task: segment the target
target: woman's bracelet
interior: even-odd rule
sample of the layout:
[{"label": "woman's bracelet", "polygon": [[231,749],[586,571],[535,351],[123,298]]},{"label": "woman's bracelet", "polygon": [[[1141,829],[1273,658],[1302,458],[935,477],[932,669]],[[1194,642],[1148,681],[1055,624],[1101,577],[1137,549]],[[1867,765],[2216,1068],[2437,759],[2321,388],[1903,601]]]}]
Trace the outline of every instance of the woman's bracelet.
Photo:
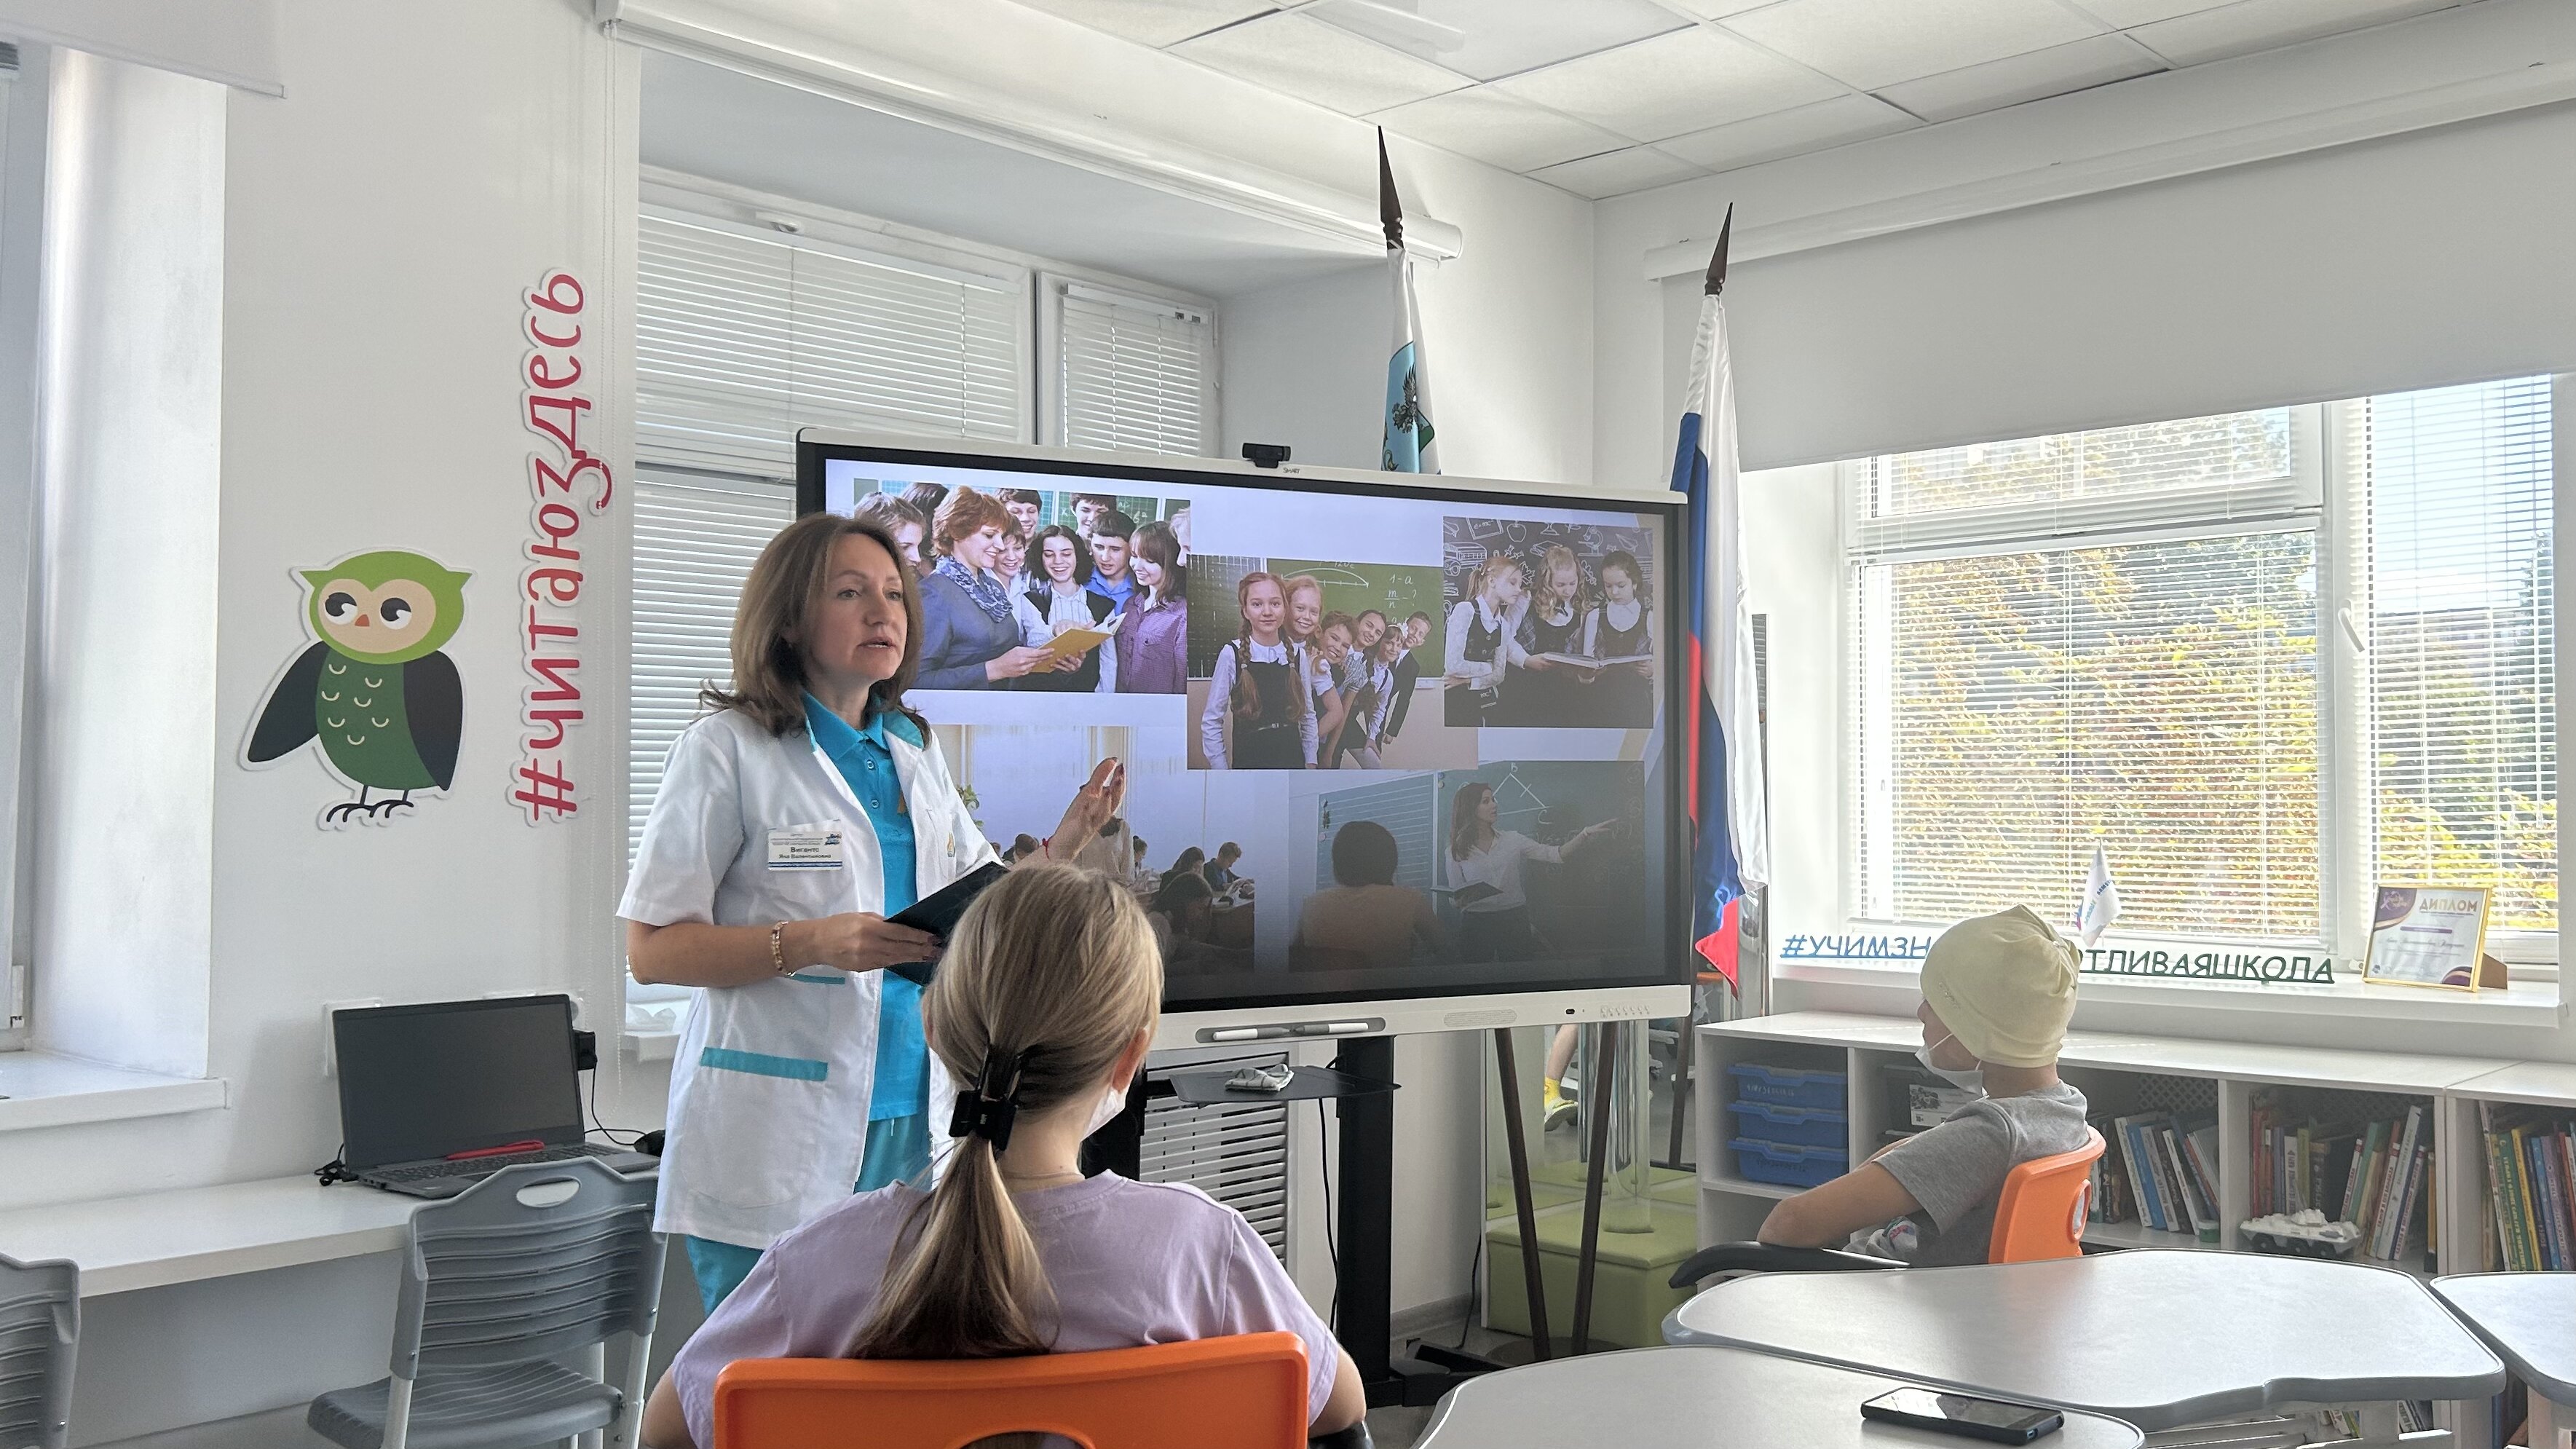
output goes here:
[{"label": "woman's bracelet", "polygon": [[784,955],[783,941],[786,922],[773,923],[769,935],[769,945],[770,955],[775,974],[782,975],[788,974],[791,969]]}]

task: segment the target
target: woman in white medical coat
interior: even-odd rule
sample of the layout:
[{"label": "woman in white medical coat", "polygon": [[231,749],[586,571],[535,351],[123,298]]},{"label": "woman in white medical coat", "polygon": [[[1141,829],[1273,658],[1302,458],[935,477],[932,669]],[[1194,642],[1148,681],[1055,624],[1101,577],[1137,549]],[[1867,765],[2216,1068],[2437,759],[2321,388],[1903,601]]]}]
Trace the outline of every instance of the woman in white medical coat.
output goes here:
[{"label": "woman in white medical coat", "polygon": [[[674,742],[619,911],[636,980],[696,987],[674,1058],[655,1228],[681,1235],[710,1312],[777,1237],[852,1190],[923,1178],[929,1166],[929,1122],[943,1121],[954,1091],[922,1044],[917,986],[882,969],[935,956],[937,940],[884,919],[994,858],[923,724],[902,701],[917,668],[920,615],[911,575],[881,524],[824,513],[801,518],[768,544],[747,581],[732,631],[733,692],[704,692],[709,711]],[[1124,767],[1103,760],[1050,840],[1069,858],[1117,810]]]}]

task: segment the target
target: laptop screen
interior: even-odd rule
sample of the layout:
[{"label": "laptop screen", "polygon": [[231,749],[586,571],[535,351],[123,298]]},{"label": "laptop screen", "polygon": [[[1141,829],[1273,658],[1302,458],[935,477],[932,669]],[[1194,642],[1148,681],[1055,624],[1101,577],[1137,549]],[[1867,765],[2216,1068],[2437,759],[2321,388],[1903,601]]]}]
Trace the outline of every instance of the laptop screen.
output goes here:
[{"label": "laptop screen", "polygon": [[577,1144],[584,1136],[568,996],[549,995],[340,1010],[333,1015],[346,1162],[352,1169],[421,1160],[533,1140],[551,1145]]}]

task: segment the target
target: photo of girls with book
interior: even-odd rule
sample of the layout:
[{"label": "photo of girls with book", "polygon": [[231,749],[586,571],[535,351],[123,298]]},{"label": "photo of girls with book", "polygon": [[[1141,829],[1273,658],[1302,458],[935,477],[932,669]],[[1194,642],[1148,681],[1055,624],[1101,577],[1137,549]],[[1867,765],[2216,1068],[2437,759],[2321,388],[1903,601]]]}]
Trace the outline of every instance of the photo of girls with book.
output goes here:
[{"label": "photo of girls with book", "polygon": [[1500,805],[1493,785],[1477,779],[1460,787],[1451,798],[1449,837],[1442,858],[1442,883],[1459,912],[1458,956],[1468,962],[1527,960],[1538,954],[1524,878],[1525,866],[1533,861],[1560,865],[1614,828],[1614,820],[1587,824],[1561,845],[1543,845],[1518,831],[1500,827]]},{"label": "photo of girls with book", "polygon": [[[1062,525],[1046,525],[1025,552],[1027,584],[1011,601],[1025,645],[1044,648],[1070,630],[1110,632],[1118,627],[1115,603],[1107,596],[1087,588],[1093,574],[1090,553],[1072,529]],[[1117,692],[1117,656],[1105,637],[1098,644],[1068,652],[1051,667],[1030,673],[1021,684],[1024,689],[1057,692]]]},{"label": "photo of girls with book", "polygon": [[923,634],[916,688],[930,690],[1007,688],[1041,669],[1053,670],[1058,660],[1047,649],[1027,644],[1007,583],[1014,564],[1005,554],[1004,539],[1014,522],[1004,505],[991,495],[963,486],[950,491],[934,517],[930,532],[932,563],[918,578]]},{"label": "photo of girls with book", "polygon": [[1574,654],[1589,616],[1592,592],[1586,573],[1570,547],[1551,543],[1537,556],[1530,592],[1513,635],[1519,660],[1507,667],[1494,725],[1560,726],[1591,718],[1592,673],[1558,661],[1560,657]]},{"label": "photo of girls with book", "polygon": [[1303,652],[1287,638],[1289,604],[1286,580],[1264,569],[1242,574],[1235,589],[1240,631],[1219,650],[1201,716],[1202,768],[1212,769],[1294,769],[1315,767],[1319,744],[1314,702]]},{"label": "photo of girls with book", "polygon": [[1463,597],[1453,605],[1447,625],[1445,719],[1449,727],[1468,728],[1500,724],[1501,690],[1509,668],[1521,658],[1515,637],[1520,613],[1527,600],[1522,563],[1508,552],[1488,552],[1468,577]]},{"label": "photo of girls with book", "polygon": [[1646,595],[1643,572],[1636,557],[1623,549],[1605,554],[1599,566],[1601,600],[1586,617],[1580,651],[1586,658],[1628,660],[1603,667],[1592,685],[1590,723],[1608,727],[1647,728],[1653,726],[1656,701],[1654,669],[1659,643],[1652,606]]},{"label": "photo of girls with book", "polygon": [[1157,520],[1138,527],[1131,541],[1130,567],[1137,591],[1125,608],[1115,643],[1118,692],[1180,694],[1186,693],[1188,614],[1185,571],[1179,541],[1172,525]]}]

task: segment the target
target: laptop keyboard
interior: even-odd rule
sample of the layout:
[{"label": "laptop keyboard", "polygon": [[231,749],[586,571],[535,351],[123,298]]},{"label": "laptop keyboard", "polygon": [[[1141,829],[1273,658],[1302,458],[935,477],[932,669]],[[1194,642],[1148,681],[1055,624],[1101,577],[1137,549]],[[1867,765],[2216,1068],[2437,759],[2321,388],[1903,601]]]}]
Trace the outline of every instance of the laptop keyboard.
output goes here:
[{"label": "laptop keyboard", "polygon": [[602,1147],[594,1144],[558,1145],[524,1153],[425,1164],[397,1169],[380,1169],[368,1172],[366,1176],[386,1182],[414,1182],[460,1175],[484,1175],[504,1167],[528,1163],[546,1163],[584,1158],[622,1155],[624,1149]]}]

